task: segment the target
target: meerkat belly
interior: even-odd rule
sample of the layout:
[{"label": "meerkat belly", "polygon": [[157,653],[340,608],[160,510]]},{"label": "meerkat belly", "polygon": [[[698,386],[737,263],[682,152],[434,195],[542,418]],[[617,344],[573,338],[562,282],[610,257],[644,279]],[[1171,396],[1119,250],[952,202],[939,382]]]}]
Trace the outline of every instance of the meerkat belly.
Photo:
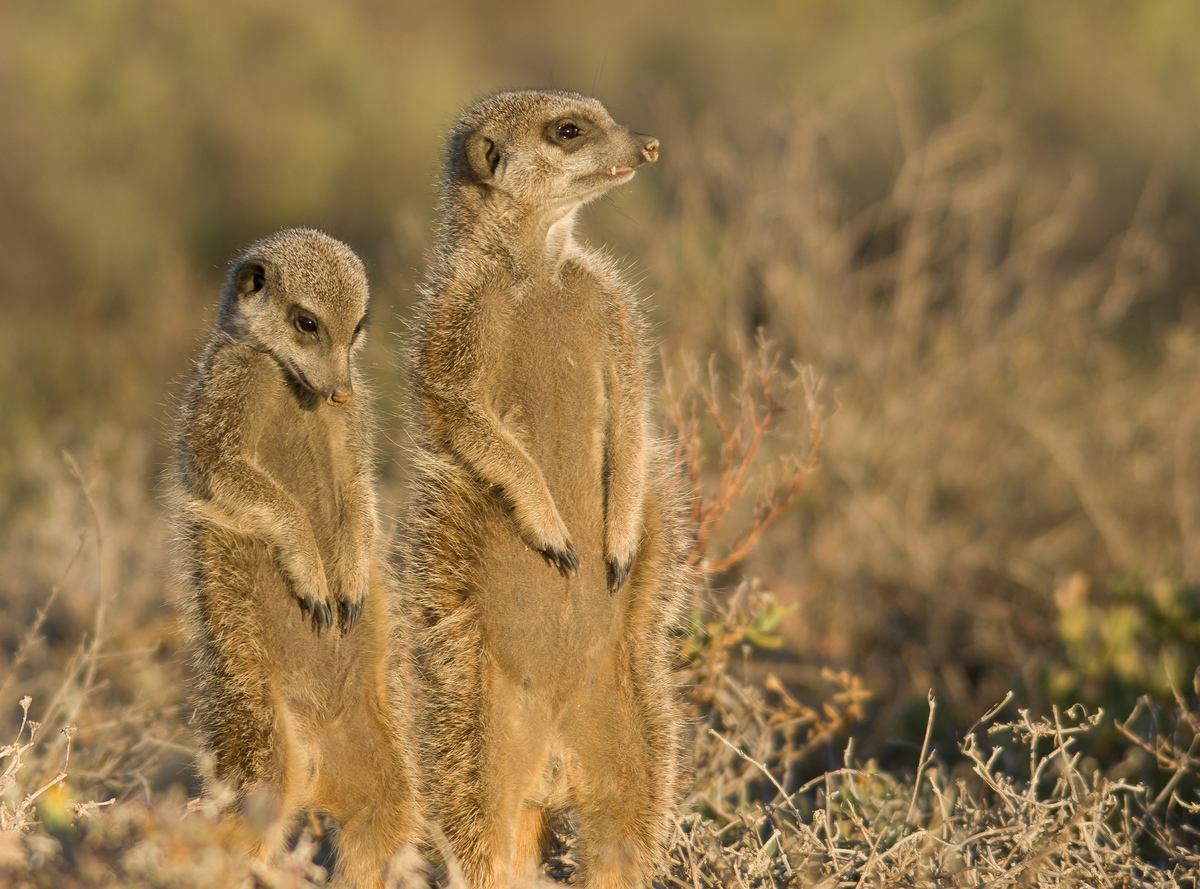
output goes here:
[{"label": "meerkat belly", "polygon": [[[255,455],[257,464],[301,506],[310,524],[330,582],[334,581],[331,569],[337,551],[341,503],[341,467],[346,461],[345,447],[328,422],[312,411],[306,411],[293,404],[283,403],[265,425],[265,432],[259,440]],[[277,430],[287,430],[286,435]]]},{"label": "meerkat belly", "polygon": [[333,715],[329,704],[340,702],[347,676],[358,671],[359,658],[332,633],[318,638],[296,604],[275,553],[261,540],[220,525],[197,523],[190,528],[192,557],[200,568],[197,612],[214,669],[220,674],[246,676],[251,682],[271,680],[277,700],[305,714],[310,723],[319,723]]},{"label": "meerkat belly", "polygon": [[578,573],[565,578],[521,541],[510,521],[500,521],[486,557],[498,568],[487,599],[485,629],[493,641],[493,654],[509,679],[535,695],[540,689],[557,696],[564,684],[586,683],[600,663],[610,658],[617,605],[608,594],[604,553],[604,463],[607,404],[602,358],[596,347],[596,324],[579,301],[571,301],[566,311],[561,304],[529,312],[520,334],[509,345],[495,403],[502,420],[537,464],[580,559]]},{"label": "meerkat belly", "polygon": [[[246,582],[254,586],[257,595],[247,597],[246,606],[257,613],[247,616],[260,626],[256,644],[275,675],[287,678],[286,686],[278,690],[283,700],[320,719],[331,701],[339,701],[349,674],[358,670],[354,649],[341,646],[337,634],[313,635],[307,616],[299,609],[277,555],[260,541],[249,539],[239,542],[235,557],[245,565]],[[299,504],[309,520],[329,583],[334,583],[333,565],[337,550],[339,497],[337,468],[340,458],[337,439],[313,413],[279,401],[266,414],[265,432],[259,439],[253,456],[256,464]],[[287,430],[286,436],[275,430]]]}]

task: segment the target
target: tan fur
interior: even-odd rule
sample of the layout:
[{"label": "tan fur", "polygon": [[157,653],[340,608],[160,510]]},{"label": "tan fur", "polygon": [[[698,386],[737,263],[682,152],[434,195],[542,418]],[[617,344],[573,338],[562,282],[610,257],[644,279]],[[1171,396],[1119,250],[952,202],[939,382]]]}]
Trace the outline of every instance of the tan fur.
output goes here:
[{"label": "tan fur", "polygon": [[421,435],[406,548],[403,593],[419,607],[424,698],[421,719],[430,805],[474,889],[498,889],[534,871],[547,841],[547,812],[565,808],[579,832],[577,880],[594,889],[645,886],[670,837],[679,785],[679,712],[672,683],[670,631],[685,584],[680,500],[668,462],[648,433],[646,335],[639,307],[611,260],[574,242],[572,227],[579,206],[633,175],[633,168],[657,157],[658,141],[618,126],[597,101],[567,93],[523,92],[495,95],[468,110],[452,133],[442,195],[440,240],[416,322],[411,359]]},{"label": "tan fur", "polygon": [[347,246],[317,231],[286,230],[251,247],[236,263],[226,283],[213,329],[184,402],[176,434],[173,506],[183,578],[190,589],[190,618],[198,670],[197,708],[217,782],[234,790],[244,841],[257,856],[269,857],[280,849],[296,814],[309,807],[328,811],[340,824],[338,876],[346,886],[381,887],[385,865],[401,845],[418,839],[419,819],[403,676],[403,633],[393,606],[393,580],[379,551],[375,500],[371,484],[372,445],[368,401],[352,365],[369,299],[362,263]]}]

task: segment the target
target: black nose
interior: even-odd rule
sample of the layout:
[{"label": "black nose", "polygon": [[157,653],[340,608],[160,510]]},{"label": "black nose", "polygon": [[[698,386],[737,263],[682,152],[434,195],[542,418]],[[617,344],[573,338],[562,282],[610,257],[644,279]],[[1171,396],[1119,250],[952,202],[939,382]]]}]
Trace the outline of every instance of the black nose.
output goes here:
[{"label": "black nose", "polygon": [[659,142],[656,138],[648,138],[644,143],[642,147],[642,156],[649,162],[656,162],[658,158]]}]

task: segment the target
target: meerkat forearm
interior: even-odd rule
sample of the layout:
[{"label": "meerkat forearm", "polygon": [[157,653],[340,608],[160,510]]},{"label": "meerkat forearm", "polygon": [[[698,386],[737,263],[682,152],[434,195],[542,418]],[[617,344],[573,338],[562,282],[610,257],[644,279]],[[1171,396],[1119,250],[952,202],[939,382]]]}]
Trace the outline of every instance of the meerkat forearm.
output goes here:
[{"label": "meerkat forearm", "polygon": [[217,418],[215,422],[197,425],[193,433],[192,466],[194,486],[193,501],[199,500],[202,513],[271,544],[291,583],[292,592],[304,609],[311,614],[317,630],[332,624],[333,612],[328,581],[313,530],[300,505],[269,476],[253,464],[247,455],[254,432],[252,417],[247,414],[246,368],[240,356],[218,352],[213,364],[214,385],[202,394],[195,408],[198,415]]},{"label": "meerkat forearm", "polygon": [[646,491],[647,457],[645,447],[647,432],[645,419],[641,410],[615,412],[610,427],[610,445],[607,450],[605,513],[605,551],[610,593],[620,589],[636,555],[642,531],[642,514]]},{"label": "meerkat forearm", "polygon": [[444,403],[440,415],[452,419],[453,436],[446,436],[443,444],[485,484],[499,488],[511,509],[522,538],[564,574],[578,570],[578,556],[541,471],[522,445],[491,411],[463,402],[453,411]]},{"label": "meerkat forearm", "polygon": [[631,319],[623,304],[617,299],[613,305],[614,323],[610,332],[614,357],[609,366],[610,414],[606,438],[605,511],[605,552],[610,592],[620,590],[637,550],[642,530],[642,512],[646,493],[648,424],[642,387],[642,363],[635,343]]},{"label": "meerkat forearm", "polygon": [[218,514],[227,518],[235,529],[262,539],[270,544],[291,583],[293,594],[305,609],[310,612],[318,629],[332,624],[333,612],[328,580],[311,525],[296,500],[276,485],[263,473],[243,459],[223,460],[209,479],[209,515]]},{"label": "meerkat forearm", "polygon": [[359,617],[370,580],[370,566],[374,556],[373,543],[377,534],[377,525],[373,494],[368,477],[361,467],[357,467],[347,484],[346,492],[341,504],[339,546],[336,552],[338,561],[336,567],[340,597],[338,618],[344,632],[354,627]]}]

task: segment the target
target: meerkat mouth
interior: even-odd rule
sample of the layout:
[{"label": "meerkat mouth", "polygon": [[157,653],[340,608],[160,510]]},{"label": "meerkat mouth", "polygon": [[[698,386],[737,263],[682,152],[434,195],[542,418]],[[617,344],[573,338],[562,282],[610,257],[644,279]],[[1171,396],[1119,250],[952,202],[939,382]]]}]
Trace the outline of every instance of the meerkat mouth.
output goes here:
[{"label": "meerkat mouth", "polygon": [[609,177],[614,177],[628,173],[633,173],[634,169],[629,166],[610,166],[603,168],[602,172]]}]

